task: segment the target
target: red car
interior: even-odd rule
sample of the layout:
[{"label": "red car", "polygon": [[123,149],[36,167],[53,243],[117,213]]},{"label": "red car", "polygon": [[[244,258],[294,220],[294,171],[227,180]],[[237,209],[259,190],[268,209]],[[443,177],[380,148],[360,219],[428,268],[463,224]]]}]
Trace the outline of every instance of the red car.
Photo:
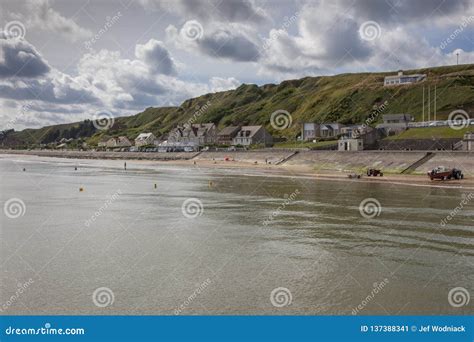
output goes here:
[{"label": "red car", "polygon": [[438,179],[442,180],[455,179],[463,179],[464,177],[461,170],[454,168],[448,168],[441,166],[440,166],[436,168],[427,173],[431,180]]}]

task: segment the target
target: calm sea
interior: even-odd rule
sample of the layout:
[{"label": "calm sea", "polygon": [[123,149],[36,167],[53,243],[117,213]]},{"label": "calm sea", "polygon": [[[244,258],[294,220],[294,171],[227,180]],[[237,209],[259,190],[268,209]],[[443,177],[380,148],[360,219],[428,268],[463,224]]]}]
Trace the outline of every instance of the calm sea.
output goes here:
[{"label": "calm sea", "polygon": [[127,170],[123,170],[123,161],[74,160],[0,155],[1,257],[0,309],[2,314],[202,314],[361,314],[473,314],[473,300],[468,300],[474,289],[474,199],[468,190],[345,181],[326,181],[271,174],[261,170],[214,170],[138,161],[127,161]]}]

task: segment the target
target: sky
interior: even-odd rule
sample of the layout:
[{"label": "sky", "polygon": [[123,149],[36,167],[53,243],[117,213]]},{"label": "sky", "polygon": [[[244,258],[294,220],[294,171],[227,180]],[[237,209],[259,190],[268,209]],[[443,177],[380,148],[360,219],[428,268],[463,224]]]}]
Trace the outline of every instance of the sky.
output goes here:
[{"label": "sky", "polygon": [[474,0],[282,0],[267,1],[253,0],[54,0],[1,0],[0,5],[0,129],[15,129],[34,128],[52,124],[72,122],[104,115],[121,116],[136,114],[148,107],[177,106],[187,99],[207,93],[233,89],[244,83],[264,84],[308,76],[330,75],[349,72],[387,71],[444,65],[463,64],[474,63]]}]

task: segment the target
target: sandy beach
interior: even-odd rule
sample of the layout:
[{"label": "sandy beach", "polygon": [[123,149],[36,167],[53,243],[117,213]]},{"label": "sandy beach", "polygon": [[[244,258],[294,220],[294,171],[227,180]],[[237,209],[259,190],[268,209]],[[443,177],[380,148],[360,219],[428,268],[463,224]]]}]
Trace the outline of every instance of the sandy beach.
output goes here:
[{"label": "sandy beach", "polygon": [[[287,151],[245,152],[227,152],[218,154],[210,152],[206,153],[138,153],[116,152],[91,152],[69,151],[46,151],[0,151],[0,154],[29,155],[44,157],[50,157],[74,159],[114,159],[133,160],[133,164],[162,164],[222,170],[229,169],[241,169],[244,175],[247,170],[257,170],[264,171],[268,176],[309,178],[316,179],[351,182],[363,182],[396,185],[405,185],[428,187],[474,189],[474,178],[469,174],[473,171],[470,167],[462,169],[465,175],[464,180],[453,180],[445,181],[435,180],[431,181],[423,171],[409,174],[401,174],[393,170],[381,168],[384,172],[383,177],[368,177],[361,168],[352,168],[342,169],[326,163],[323,168],[317,163],[297,162],[277,164],[274,160],[280,160],[288,153]],[[349,174],[353,172],[361,175],[360,179],[350,179]],[[383,152],[388,156],[392,156],[394,152]],[[246,156],[242,159],[242,153]],[[474,157],[468,154],[470,159]],[[322,153],[315,153],[316,156]],[[389,164],[393,164],[392,160]]]}]

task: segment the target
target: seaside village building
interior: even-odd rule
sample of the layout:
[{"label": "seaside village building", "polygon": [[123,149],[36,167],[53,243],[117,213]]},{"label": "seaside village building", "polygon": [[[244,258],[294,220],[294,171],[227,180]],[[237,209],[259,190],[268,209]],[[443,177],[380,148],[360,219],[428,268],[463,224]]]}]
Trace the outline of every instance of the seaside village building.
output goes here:
[{"label": "seaside village building", "polygon": [[394,135],[406,130],[411,122],[415,120],[411,114],[387,114],[383,116],[383,123],[377,125],[376,128],[384,130],[386,135]]},{"label": "seaside village building", "polygon": [[467,132],[464,134],[463,143],[463,149],[466,151],[474,151],[474,132]]},{"label": "seaside village building", "polygon": [[384,86],[394,86],[401,85],[410,84],[422,81],[426,79],[426,74],[417,74],[405,75],[404,76],[403,71],[399,71],[397,75],[391,76],[386,76],[384,79]]},{"label": "seaside village building", "polygon": [[203,124],[186,124],[177,127],[170,132],[168,136],[168,142],[179,143],[192,143],[197,146],[201,146],[210,144],[214,144],[216,140],[216,127],[214,123],[205,123]]},{"label": "seaside village building", "polygon": [[359,151],[375,147],[377,140],[381,138],[385,135],[382,130],[366,126],[367,125],[352,125],[344,128],[341,138],[338,141],[338,151]]},{"label": "seaside village building", "polygon": [[152,133],[140,133],[135,140],[135,146],[138,147],[150,145],[153,145],[155,141],[156,138],[154,134]]},{"label": "seaside village building", "polygon": [[302,128],[301,137],[303,141],[309,141],[316,140],[319,138],[335,138],[342,133],[342,129],[344,125],[337,123],[326,123],[322,124],[310,123],[303,123]]},{"label": "seaside village building", "polygon": [[130,141],[127,137],[123,136],[118,136],[120,137],[114,137],[107,140],[105,147],[108,149],[113,149],[111,150],[117,149],[128,148],[132,146],[132,145]]},{"label": "seaside village building", "polygon": [[265,146],[271,146],[273,143],[273,137],[269,133],[263,126],[259,125],[260,126],[242,126],[241,128],[233,139],[233,145],[248,146],[258,144],[262,144]]},{"label": "seaside village building", "polygon": [[241,127],[239,126],[230,126],[223,128],[217,135],[217,143],[220,145],[225,145],[229,146],[233,144],[233,140],[241,129]]},{"label": "seaside village building", "polygon": [[200,146],[216,144],[217,137],[215,123],[204,123],[202,124],[188,124],[180,125],[172,130],[168,135],[168,140],[159,145],[159,151],[167,152],[168,151],[184,151],[189,152],[194,151],[198,151]]}]

